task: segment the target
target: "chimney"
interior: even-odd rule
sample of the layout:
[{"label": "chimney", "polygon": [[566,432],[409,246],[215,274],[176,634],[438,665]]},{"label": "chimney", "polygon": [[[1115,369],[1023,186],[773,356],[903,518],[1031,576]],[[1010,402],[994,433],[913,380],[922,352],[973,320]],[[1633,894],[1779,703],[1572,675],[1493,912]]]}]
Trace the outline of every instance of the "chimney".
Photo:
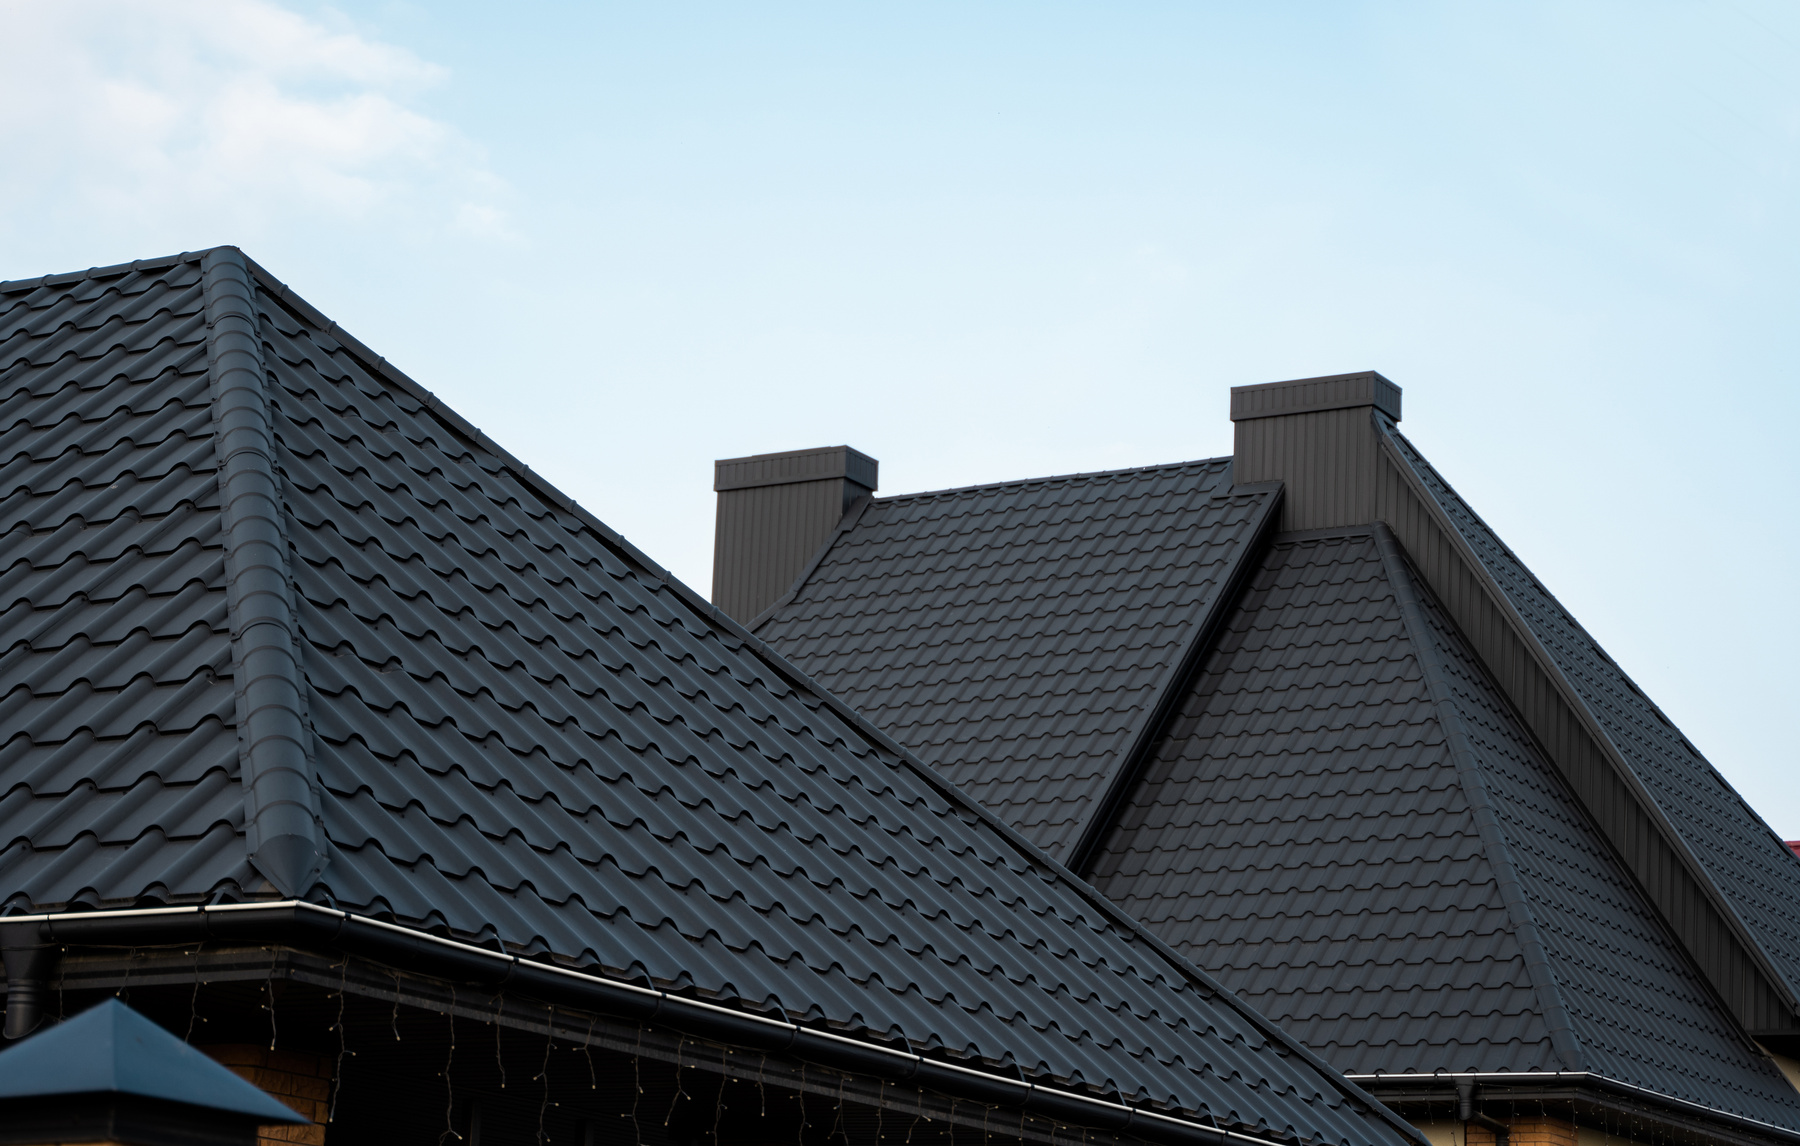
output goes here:
[{"label": "chimney", "polygon": [[839,446],[718,460],[715,464],[715,489],[718,493],[712,598],[714,604],[740,623],[748,623],[788,590],[855,500],[877,489],[877,461],[849,447]]},{"label": "chimney", "polygon": [[1383,415],[1397,423],[1401,415],[1401,389],[1377,373],[1373,371],[1231,388],[1231,418],[1235,425],[1234,481],[1241,484],[1279,480],[1286,484],[1279,529],[1294,530],[1362,525],[1375,521],[1379,448],[1374,418]]}]

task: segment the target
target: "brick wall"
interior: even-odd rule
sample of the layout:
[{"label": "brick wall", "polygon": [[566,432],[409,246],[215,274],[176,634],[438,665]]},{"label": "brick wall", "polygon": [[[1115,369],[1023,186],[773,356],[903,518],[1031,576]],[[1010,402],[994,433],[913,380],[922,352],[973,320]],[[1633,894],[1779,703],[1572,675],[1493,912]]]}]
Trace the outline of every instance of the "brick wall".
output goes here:
[{"label": "brick wall", "polygon": [[[1544,1117],[1509,1119],[1509,1146],[1578,1146],[1577,1126],[1571,1121]],[[1490,1130],[1472,1123],[1467,1126],[1467,1146],[1495,1146],[1495,1136]]]},{"label": "brick wall", "polygon": [[1510,1120],[1510,1146],[1577,1146],[1577,1128],[1572,1121],[1543,1117]]},{"label": "brick wall", "polygon": [[198,1048],[208,1055],[299,1113],[313,1119],[312,1125],[272,1126],[259,1127],[258,1146],[324,1146],[332,1064],[329,1057],[271,1049],[256,1045],[216,1045]]}]

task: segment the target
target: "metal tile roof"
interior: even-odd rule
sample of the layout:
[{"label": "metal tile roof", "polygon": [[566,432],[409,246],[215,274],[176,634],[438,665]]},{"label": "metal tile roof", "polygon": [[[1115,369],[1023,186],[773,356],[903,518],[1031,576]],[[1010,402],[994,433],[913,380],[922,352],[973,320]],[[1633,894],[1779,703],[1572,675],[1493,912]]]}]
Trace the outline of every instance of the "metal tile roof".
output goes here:
[{"label": "metal tile roof", "polygon": [[1800,1127],[1800,1095],[1743,1037],[1526,732],[1476,658],[1378,529],[1327,538],[1277,539],[1098,859],[1094,881],[1173,944],[1335,1064],[1350,1072],[1587,1071],[1781,1126]]},{"label": "metal tile roof", "polygon": [[1059,860],[1067,860],[1193,641],[1202,621],[1278,495],[1270,488],[1233,489],[1226,459],[877,499],[844,527],[802,582],[760,620],[756,631],[817,680]]},{"label": "metal tile roof", "polygon": [[[1112,690],[1124,679],[1137,709],[1152,709],[1165,679],[1135,671],[1133,653],[1089,636],[1114,631],[1110,607],[1135,610],[1167,635],[1225,621],[1227,628],[1109,828],[1089,869],[1101,889],[1335,1065],[1350,1072],[1583,1070],[1752,1119],[1800,1130],[1800,1100],[1739,1027],[1487,677],[1485,669],[1396,556],[1383,558],[1373,532],[1287,536],[1264,554],[1245,528],[1218,530],[1228,469],[1215,462],[874,501],[840,533],[759,631],[842,696],[1050,848],[1066,843],[1109,771],[1068,766],[1117,725]],[[1713,772],[1663,753],[1663,765],[1700,789],[1685,817],[1742,815],[1715,850],[1751,841],[1763,866],[1711,864],[1716,880],[1764,896],[1793,859]],[[1091,523],[1133,517],[1089,508],[1121,485],[1124,505],[1182,506],[1196,542],[1179,556],[1201,575],[1142,577],[1132,566],[1148,528],[1118,525],[1119,545]],[[1255,586],[1237,600],[1217,593],[1219,567],[1248,551],[1262,563]],[[1644,706],[1634,727],[1664,729],[1664,748],[1686,742]],[[1001,626],[980,627],[996,601],[1022,602]],[[1082,592],[1090,582],[1118,586],[1112,598]],[[1617,716],[1634,689],[1604,699]]]},{"label": "metal tile roof", "polygon": [[1524,963],[1405,625],[1371,535],[1276,543],[1271,549],[1095,863],[1095,884],[1343,1070],[1556,1069]]},{"label": "metal tile roof", "polygon": [[[1217,1122],[1313,1142],[1372,1144],[1406,1140],[1387,1114],[856,717],[232,250],[185,256],[0,287],[0,536],[8,540],[0,576],[0,898],[10,910],[274,896],[307,859],[283,847],[317,829],[325,867],[303,896],[756,1007],[1101,1091],[1119,1091]],[[291,738],[262,755],[267,676],[243,666],[278,653],[295,675]],[[1249,503],[1226,500],[1174,547],[1231,537]],[[1150,624],[1128,647],[1166,645]],[[1149,544],[1142,568],[1176,569]]]}]

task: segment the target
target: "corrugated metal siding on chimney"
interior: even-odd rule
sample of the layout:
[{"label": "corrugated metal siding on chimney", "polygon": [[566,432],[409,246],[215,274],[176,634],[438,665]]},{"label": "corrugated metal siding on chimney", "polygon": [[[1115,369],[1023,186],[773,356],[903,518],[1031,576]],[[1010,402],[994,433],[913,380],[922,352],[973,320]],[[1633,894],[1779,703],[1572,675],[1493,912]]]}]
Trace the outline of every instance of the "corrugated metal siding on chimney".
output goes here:
[{"label": "corrugated metal siding on chimney", "polygon": [[1281,480],[1287,485],[1280,528],[1287,530],[1337,527],[1370,523],[1376,517],[1378,442],[1372,416],[1377,409],[1398,421],[1401,409],[1401,389],[1374,371],[1233,388],[1230,414],[1235,425],[1234,480],[1241,483]]},{"label": "corrugated metal siding on chimney", "polygon": [[845,446],[725,459],[715,463],[715,488],[718,492],[712,601],[739,622],[748,622],[788,590],[823,543],[831,536],[848,506],[877,486],[877,461]]},{"label": "corrugated metal siding on chimney", "polygon": [[1375,520],[1377,443],[1369,406],[1362,406],[1261,418],[1235,423],[1234,480],[1240,484],[1278,480],[1286,483],[1281,525],[1283,531],[1365,524]]}]

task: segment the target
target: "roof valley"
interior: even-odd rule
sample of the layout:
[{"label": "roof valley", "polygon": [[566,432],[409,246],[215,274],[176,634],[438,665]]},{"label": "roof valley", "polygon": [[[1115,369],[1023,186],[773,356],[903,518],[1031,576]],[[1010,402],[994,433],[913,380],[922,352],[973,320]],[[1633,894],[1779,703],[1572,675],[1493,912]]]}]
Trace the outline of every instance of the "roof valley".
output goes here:
[{"label": "roof valley", "polygon": [[[1191,621],[1181,651],[1151,689],[1136,724],[1100,785],[1100,797],[1077,813],[1076,832],[1065,862],[1071,870],[1086,877],[1096,852],[1123,811],[1132,788],[1156,750],[1163,731],[1178,710],[1184,694],[1244,594],[1280,519],[1282,489],[1272,484],[1257,509],[1243,541],[1229,555],[1220,576],[1218,591],[1204,601]],[[1245,487],[1232,486],[1232,494]]]},{"label": "roof valley", "polygon": [[[1447,745],[1441,714],[1422,683],[1422,656],[1367,529],[1308,539],[1277,535],[1161,742],[1095,863],[1094,883],[1177,949],[1294,1032],[1311,1049],[1344,1070],[1544,1069],[1558,1051],[1537,1009],[1522,1002],[1536,993]],[[1464,945],[1479,943],[1482,968],[1455,1001],[1439,998]],[[1403,979],[1366,992],[1351,986],[1385,967],[1405,968]]]}]

